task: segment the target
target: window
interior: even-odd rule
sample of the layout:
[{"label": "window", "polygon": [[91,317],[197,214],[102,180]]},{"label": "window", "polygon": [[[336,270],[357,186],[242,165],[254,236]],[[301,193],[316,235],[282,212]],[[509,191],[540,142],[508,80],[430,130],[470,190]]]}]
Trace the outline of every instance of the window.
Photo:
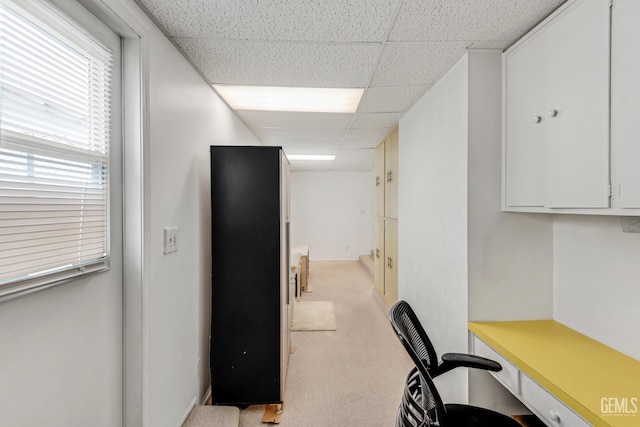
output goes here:
[{"label": "window", "polygon": [[44,3],[7,0],[0,1],[0,296],[40,286],[108,268],[109,256],[109,185],[110,91],[113,53],[66,18]]}]

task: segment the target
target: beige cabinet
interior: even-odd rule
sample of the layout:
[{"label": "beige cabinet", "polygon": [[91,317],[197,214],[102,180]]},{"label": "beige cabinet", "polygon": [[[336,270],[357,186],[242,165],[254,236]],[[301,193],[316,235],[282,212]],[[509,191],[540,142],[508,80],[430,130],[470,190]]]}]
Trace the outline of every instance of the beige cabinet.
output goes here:
[{"label": "beige cabinet", "polygon": [[396,219],[386,219],[384,222],[385,248],[385,254],[384,293],[383,298],[388,305],[395,303],[398,299],[398,220]]},{"label": "beige cabinet", "polygon": [[399,144],[399,129],[397,128],[388,135],[384,142],[385,150],[385,184],[384,197],[385,217],[398,219],[398,182],[399,176],[398,172]]},{"label": "beige cabinet", "polygon": [[398,244],[397,238],[398,232],[398,170],[399,132],[396,127],[375,149],[375,164],[374,168],[375,184],[374,246],[373,250],[374,262],[374,276],[375,288],[387,305],[391,305],[398,300],[397,250]]},{"label": "beige cabinet", "polygon": [[375,217],[385,217],[385,189],[386,185],[385,166],[385,143],[383,142],[376,147],[374,160],[375,190]]},{"label": "beige cabinet", "polygon": [[373,252],[374,262],[374,276],[375,288],[380,295],[383,296],[385,287],[385,264],[386,260],[385,251],[385,222],[384,218],[376,217],[374,220],[374,248]]}]

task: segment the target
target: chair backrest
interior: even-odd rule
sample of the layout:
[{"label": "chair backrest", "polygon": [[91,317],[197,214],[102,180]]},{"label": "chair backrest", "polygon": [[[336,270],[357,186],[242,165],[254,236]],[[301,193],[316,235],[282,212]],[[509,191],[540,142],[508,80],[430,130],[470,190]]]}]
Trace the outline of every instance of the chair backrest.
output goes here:
[{"label": "chair backrest", "polygon": [[[437,364],[437,359],[433,348],[411,307],[405,301],[400,301],[391,308],[390,315],[391,324],[400,341],[413,361],[417,370],[412,370],[407,380],[405,391],[398,415],[397,426],[446,426],[446,409],[432,380],[427,363]],[[416,417],[420,423],[413,424]],[[426,340],[420,339],[423,335]]]},{"label": "chair backrest", "polygon": [[390,311],[390,321],[396,333],[401,334],[404,338],[411,346],[419,358],[430,372],[430,374],[433,374],[432,370],[438,365],[438,359],[437,354],[431,342],[411,306],[405,301],[401,300],[394,304]]}]

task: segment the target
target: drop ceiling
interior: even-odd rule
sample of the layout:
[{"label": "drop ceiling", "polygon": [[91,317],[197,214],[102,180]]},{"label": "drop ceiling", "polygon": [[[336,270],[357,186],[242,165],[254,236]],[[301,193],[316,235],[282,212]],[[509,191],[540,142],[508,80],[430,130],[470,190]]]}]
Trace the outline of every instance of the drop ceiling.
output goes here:
[{"label": "drop ceiling", "polygon": [[151,0],[136,0],[211,84],[236,84],[240,85],[365,88],[356,113],[319,113],[235,111],[264,145],[282,145],[288,154],[336,154],[334,162],[293,162],[293,170],[370,170],[373,166],[373,149],[398,123],[403,114],[469,49],[505,49],[562,4],[564,0]]}]

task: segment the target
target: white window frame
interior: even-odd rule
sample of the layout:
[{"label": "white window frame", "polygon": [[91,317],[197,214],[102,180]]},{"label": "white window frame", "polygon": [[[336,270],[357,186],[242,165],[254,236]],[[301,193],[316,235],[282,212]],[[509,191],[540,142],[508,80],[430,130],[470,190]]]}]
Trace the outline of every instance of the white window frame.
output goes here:
[{"label": "white window frame", "polygon": [[[52,269],[6,280],[0,282],[0,300],[47,288],[92,273],[109,270],[111,251],[111,197],[110,150],[107,150],[104,160],[107,170],[105,183],[107,187],[104,202],[105,228],[104,233],[104,254],[89,261],[70,266],[61,266],[57,269]],[[103,38],[95,37],[88,31],[62,12],[47,2],[40,0],[30,0],[26,2],[19,0],[0,0],[12,8],[31,17],[49,32],[77,47],[90,49],[101,48],[112,51],[112,55],[118,57],[117,65],[119,64],[120,46],[111,43],[107,49]],[[36,153],[39,147],[44,149],[49,144],[48,140],[17,133],[1,130],[0,149],[12,149],[16,146],[27,146],[34,147]],[[115,101],[111,100],[110,110],[112,117],[116,120],[120,119]],[[120,70],[114,66],[111,70],[112,77],[120,78]],[[112,143],[115,139],[119,141],[119,135],[114,135],[112,131],[107,144]],[[69,152],[73,151],[72,147]]]}]

